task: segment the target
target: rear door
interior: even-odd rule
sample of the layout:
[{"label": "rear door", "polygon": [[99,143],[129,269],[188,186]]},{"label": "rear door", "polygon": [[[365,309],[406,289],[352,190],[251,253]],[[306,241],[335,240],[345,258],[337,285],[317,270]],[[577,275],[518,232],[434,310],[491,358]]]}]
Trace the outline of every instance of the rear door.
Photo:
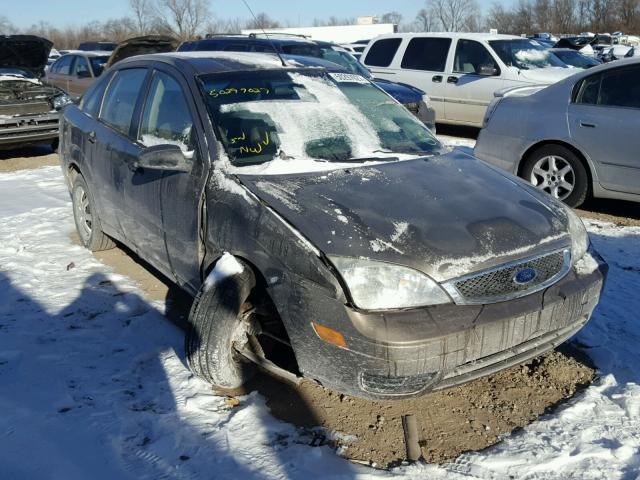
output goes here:
[{"label": "rear door", "polygon": [[[199,235],[201,204],[207,171],[206,150],[199,140],[204,135],[202,127],[198,121],[197,108],[188,85],[180,73],[167,67],[154,71],[143,109],[138,134],[138,142],[145,146],[164,144],[178,145],[191,163],[191,172],[178,172],[166,171],[155,180],[148,178],[152,183],[156,183],[152,190],[157,197],[152,205],[158,211],[148,213],[155,218],[161,218],[161,223],[145,226],[148,235],[154,235],[153,230],[160,228],[164,237],[170,266],[178,283],[189,287],[196,292],[200,284],[200,275],[201,253],[199,249]],[[125,197],[133,204],[143,201],[147,194],[139,182],[134,182],[125,189]]]},{"label": "rear door", "polygon": [[457,39],[453,61],[447,68],[446,81],[446,116],[447,120],[457,123],[481,126],[486,109],[494,96],[494,92],[502,88],[504,83],[498,63],[491,53],[481,42],[464,39]]},{"label": "rear door", "polygon": [[74,55],[64,55],[57,60],[52,66],[47,76],[48,82],[62,89],[66,92],[69,92],[69,81]]},{"label": "rear door", "polygon": [[[447,118],[445,103],[446,85],[446,77],[445,73],[449,51],[452,42],[451,38],[439,36],[435,37],[419,36],[410,39],[400,46],[401,38],[388,38],[376,41],[368,51],[365,60],[365,64],[370,67],[374,76],[408,84],[419,88],[427,93],[436,112],[436,120],[441,121]],[[389,55],[397,57],[393,61],[389,60]],[[390,66],[390,68],[375,68]]]},{"label": "rear door", "polygon": [[636,65],[619,67],[587,77],[578,83],[574,89],[573,100],[568,109],[568,117],[571,136],[579,147],[596,163],[599,180],[604,188],[620,192],[640,194],[640,117],[640,65]]}]

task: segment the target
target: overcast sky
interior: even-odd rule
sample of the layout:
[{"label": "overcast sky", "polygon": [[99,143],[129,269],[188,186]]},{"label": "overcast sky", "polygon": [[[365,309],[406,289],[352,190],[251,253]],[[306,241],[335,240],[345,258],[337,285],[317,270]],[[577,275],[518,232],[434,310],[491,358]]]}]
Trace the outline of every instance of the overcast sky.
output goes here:
[{"label": "overcast sky", "polygon": [[[424,0],[247,0],[255,13],[266,12],[270,17],[284,22],[288,21],[308,25],[316,18],[327,18],[333,15],[341,18],[365,15],[380,15],[394,9],[403,15],[403,20],[407,22],[413,21],[418,10],[424,6]],[[0,5],[16,5],[16,9],[1,8],[0,15],[6,15],[17,27],[27,27],[42,20],[60,27],[69,24],[81,24],[96,20],[102,21],[111,18],[117,18],[130,14],[129,0],[19,0],[15,2],[8,0],[0,0]],[[250,15],[240,0],[210,0],[211,9],[215,16],[222,18],[246,18]],[[482,6],[490,4],[490,0],[479,0]]]}]

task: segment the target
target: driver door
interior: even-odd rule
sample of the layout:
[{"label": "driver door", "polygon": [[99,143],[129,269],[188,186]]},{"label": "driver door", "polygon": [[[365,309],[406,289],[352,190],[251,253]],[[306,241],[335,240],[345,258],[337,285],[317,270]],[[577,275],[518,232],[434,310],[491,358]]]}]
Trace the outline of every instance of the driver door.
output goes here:
[{"label": "driver door", "polygon": [[446,76],[446,113],[447,119],[458,123],[481,126],[483,121],[486,110],[494,95],[495,91],[503,88],[503,81],[498,63],[481,42],[463,39],[458,39],[451,70]]},{"label": "driver door", "polygon": [[191,170],[187,172],[169,171],[139,171],[125,190],[125,196],[133,203],[144,204],[150,216],[141,218],[140,237],[161,236],[165,245],[169,264],[177,282],[195,292],[200,286],[200,275],[201,253],[199,245],[201,202],[207,175],[207,164],[199,140],[203,134],[201,126],[193,121],[198,118],[196,108],[187,85],[178,72],[154,70],[142,112],[137,141],[144,147],[166,144],[178,145],[191,165]]}]

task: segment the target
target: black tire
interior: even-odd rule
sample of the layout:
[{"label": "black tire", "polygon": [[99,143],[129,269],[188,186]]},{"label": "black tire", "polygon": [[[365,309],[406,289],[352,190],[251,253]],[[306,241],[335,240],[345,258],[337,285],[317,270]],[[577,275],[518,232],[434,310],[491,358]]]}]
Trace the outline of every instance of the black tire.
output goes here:
[{"label": "black tire", "polygon": [[95,208],[95,202],[88,186],[82,175],[77,175],[73,183],[72,192],[73,210],[76,229],[82,245],[92,251],[98,251],[107,250],[115,247],[113,240],[104,234],[98,214]]},{"label": "black tire", "polygon": [[[537,164],[545,159],[549,157],[554,157],[569,165],[572,170],[570,174],[573,188],[567,196],[562,199],[563,195],[553,195],[569,206],[574,208],[580,206],[585,200],[589,192],[589,178],[583,161],[573,152],[567,148],[559,145],[545,145],[531,152],[526,158],[521,173],[522,178],[535,185],[532,179],[532,175]],[[536,185],[537,187],[551,194],[551,188],[546,188]],[[551,180],[558,177],[553,177],[553,172],[549,172],[552,174]],[[540,179],[541,175],[535,177]],[[568,190],[564,190],[565,195]]]},{"label": "black tire", "polygon": [[185,351],[189,367],[194,374],[219,389],[237,389],[254,375],[255,365],[244,359],[237,352],[235,342],[244,335],[243,328],[247,325],[242,314],[251,290],[255,287],[255,278],[250,268],[245,265],[241,273],[225,279],[207,289],[203,287],[193,303],[189,319],[189,328],[185,337]]}]

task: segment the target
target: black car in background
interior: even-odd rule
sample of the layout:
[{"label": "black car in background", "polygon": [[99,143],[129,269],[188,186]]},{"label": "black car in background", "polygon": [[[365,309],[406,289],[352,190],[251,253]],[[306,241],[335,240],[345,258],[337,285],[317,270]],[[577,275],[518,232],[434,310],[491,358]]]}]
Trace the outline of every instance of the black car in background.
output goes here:
[{"label": "black car in background", "polygon": [[296,35],[270,34],[266,37],[258,34],[247,35],[209,35],[206,39],[183,42],[176,51],[224,51],[247,52],[264,52],[275,53],[274,48],[282,54],[314,57],[333,62],[345,68],[349,71],[367,78],[402,104],[422,121],[431,131],[435,132],[435,111],[431,105],[427,95],[421,90],[412,86],[383,79],[373,78],[369,70],[344,48],[331,42],[315,41]]},{"label": "black car in background", "polygon": [[467,154],[444,147],[420,121],[371,82],[332,63],[309,57],[276,55],[243,52],[181,52],[131,57],[116,64],[91,86],[79,104],[65,107],[61,128],[61,163],[70,189],[76,226],[82,243],[91,250],[110,249],[118,239],[195,298],[185,345],[190,369],[216,387],[233,388],[245,383],[255,364],[296,382],[302,375],[341,392],[368,398],[400,398],[454,385],[524,362],[565,341],[587,322],[602,290],[606,265],[591,248],[582,221],[562,203]]}]

